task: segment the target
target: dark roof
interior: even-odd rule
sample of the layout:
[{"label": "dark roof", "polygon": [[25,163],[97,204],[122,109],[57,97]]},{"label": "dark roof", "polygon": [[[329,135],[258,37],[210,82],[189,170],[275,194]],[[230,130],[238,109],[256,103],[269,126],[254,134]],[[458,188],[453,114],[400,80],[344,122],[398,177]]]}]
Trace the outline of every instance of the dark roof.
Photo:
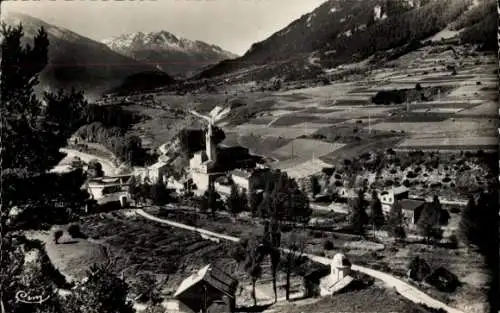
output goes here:
[{"label": "dark roof", "polygon": [[401,206],[402,210],[409,210],[413,211],[419,208],[425,204],[425,201],[410,199],[403,199],[398,202],[402,205]]},{"label": "dark roof", "polygon": [[213,287],[229,296],[233,297],[237,287],[238,281],[234,278],[220,269],[212,265],[208,265],[203,268],[183,281],[176,292],[174,296],[177,297],[182,296],[182,294],[190,290],[194,286],[201,282],[205,282]]}]

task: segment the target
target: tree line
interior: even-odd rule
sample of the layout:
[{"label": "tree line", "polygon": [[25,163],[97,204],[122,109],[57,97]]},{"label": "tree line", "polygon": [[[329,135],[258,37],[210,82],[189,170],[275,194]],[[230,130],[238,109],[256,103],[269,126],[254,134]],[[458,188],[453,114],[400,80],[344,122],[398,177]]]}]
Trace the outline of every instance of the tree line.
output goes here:
[{"label": "tree line", "polygon": [[[72,133],[85,122],[80,115],[87,105],[80,91],[45,93],[41,99],[34,92],[40,72],[47,66],[49,43],[46,31],[42,28],[35,34],[32,45],[22,45],[24,33],[21,25],[13,27],[2,24],[1,32],[0,93],[2,105],[0,109],[2,138],[2,207],[0,219],[2,255],[0,267],[0,312],[101,312],[132,312],[131,306],[126,299],[127,285],[111,272],[109,267],[95,267],[90,270],[88,282],[72,291],[72,295],[63,300],[57,293],[57,288],[68,288],[47,259],[41,244],[26,239],[15,231],[22,228],[35,229],[55,223],[67,223],[69,219],[79,215],[87,195],[79,189],[85,178],[80,169],[64,175],[47,173],[62,157],[58,150],[64,146]],[[27,304],[16,301],[16,292],[22,290],[37,295],[48,296],[48,300],[39,304]],[[25,252],[37,248],[43,260],[34,260],[25,264],[24,260]]]}]

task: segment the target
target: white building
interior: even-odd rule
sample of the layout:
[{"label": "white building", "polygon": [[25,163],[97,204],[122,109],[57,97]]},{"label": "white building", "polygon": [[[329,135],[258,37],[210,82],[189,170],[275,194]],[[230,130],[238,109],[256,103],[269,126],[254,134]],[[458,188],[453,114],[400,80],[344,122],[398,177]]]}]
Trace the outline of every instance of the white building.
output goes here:
[{"label": "white building", "polygon": [[408,199],[409,193],[409,189],[403,186],[399,186],[401,187],[394,187],[390,189],[384,191],[379,194],[379,198],[381,202],[384,214],[388,214],[396,200]]},{"label": "white building", "polygon": [[231,178],[235,184],[240,190],[244,190],[249,191],[251,182],[252,173],[247,171],[239,170],[235,170],[231,172]]},{"label": "white building", "polygon": [[160,161],[148,167],[148,176],[151,182],[154,183],[158,181],[164,182],[165,184],[166,180],[166,176],[168,168],[168,164],[164,162]]}]

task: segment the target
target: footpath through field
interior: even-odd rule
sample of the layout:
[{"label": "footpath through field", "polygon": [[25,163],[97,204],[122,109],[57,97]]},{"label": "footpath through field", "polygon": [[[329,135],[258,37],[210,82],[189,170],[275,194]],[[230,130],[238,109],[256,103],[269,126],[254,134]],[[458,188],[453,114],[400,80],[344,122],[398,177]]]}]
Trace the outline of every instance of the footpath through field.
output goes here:
[{"label": "footpath through field", "polygon": [[[423,304],[429,307],[437,309],[442,309],[449,313],[465,313],[457,309],[450,307],[443,303],[433,298],[416,288],[392,275],[365,267],[353,264],[352,269],[380,280],[390,287],[394,288],[399,294],[413,302]],[[147,213],[143,209],[138,209],[134,212],[141,216],[152,221],[191,231],[200,233],[205,238],[216,241],[221,239],[234,242],[239,242],[240,238],[213,232],[203,229],[156,217]],[[331,259],[311,254],[306,254],[304,255],[313,261],[328,265],[333,261]],[[282,251],[286,252],[290,251],[287,249],[281,249]]]}]

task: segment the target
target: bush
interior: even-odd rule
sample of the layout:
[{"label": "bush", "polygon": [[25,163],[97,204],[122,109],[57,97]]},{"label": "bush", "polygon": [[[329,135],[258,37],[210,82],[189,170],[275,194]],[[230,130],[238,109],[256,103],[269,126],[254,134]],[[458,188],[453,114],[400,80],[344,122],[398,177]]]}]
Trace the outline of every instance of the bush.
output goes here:
[{"label": "bush", "polygon": [[81,230],[78,224],[74,224],[69,227],[68,230],[69,235],[73,238],[87,239],[88,238]]},{"label": "bush", "polygon": [[58,244],[59,239],[63,236],[63,231],[61,230],[57,230],[56,232],[55,230],[54,236],[54,240],[55,244]]},{"label": "bush", "polygon": [[408,275],[412,280],[419,281],[419,282],[425,279],[431,272],[431,268],[427,262],[423,259],[417,256],[410,263],[408,267]]},{"label": "bush", "polygon": [[428,276],[425,280],[427,283],[433,286],[437,289],[443,292],[455,292],[456,288],[460,286],[460,283],[456,275],[455,275],[446,269],[441,267],[432,272],[432,274]]},{"label": "bush", "polygon": [[418,177],[417,176],[417,174],[412,171],[409,171],[406,176],[406,177],[410,179]]},{"label": "bush", "polygon": [[314,238],[321,238],[325,237],[325,234],[323,232],[319,231],[313,231],[312,235],[313,235]]},{"label": "bush", "polygon": [[323,245],[324,250],[332,250],[334,249],[334,245],[332,241],[330,240],[326,240]]}]

